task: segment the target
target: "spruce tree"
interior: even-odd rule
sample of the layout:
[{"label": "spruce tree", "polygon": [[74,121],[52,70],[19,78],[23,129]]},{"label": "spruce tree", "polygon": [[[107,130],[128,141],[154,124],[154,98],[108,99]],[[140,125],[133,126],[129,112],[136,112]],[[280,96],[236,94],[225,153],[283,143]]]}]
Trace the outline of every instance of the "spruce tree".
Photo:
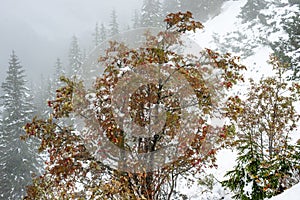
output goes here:
[{"label": "spruce tree", "polygon": [[220,10],[223,2],[225,1],[223,0],[209,0],[211,1],[203,0],[199,0],[187,1],[181,0],[181,9],[184,10],[188,10],[192,12],[193,13],[195,18],[202,21],[205,21],[209,19],[209,17],[216,15]]},{"label": "spruce tree", "polygon": [[113,35],[118,34],[119,32],[119,25],[117,21],[117,16],[116,11],[117,10],[113,9],[111,15],[111,20],[109,25],[110,27],[110,34]]},{"label": "spruce tree", "polygon": [[163,10],[165,15],[169,14],[167,13],[172,13],[181,11],[181,0],[165,0],[163,4]]},{"label": "spruce tree", "polygon": [[36,115],[43,118],[49,117],[48,116],[50,112],[50,108],[45,106],[50,99],[51,101],[54,97],[54,92],[52,91],[53,87],[53,83],[52,79],[48,78],[45,78],[44,75],[41,75],[40,83],[36,84],[34,90],[34,104],[37,110]]},{"label": "spruce tree", "polygon": [[71,77],[73,75],[80,76],[82,63],[82,54],[80,49],[78,40],[76,36],[74,35],[73,35],[69,52],[69,61],[70,73]]},{"label": "spruce tree", "polygon": [[95,28],[93,35],[94,38],[93,39],[94,47],[96,47],[107,38],[107,31],[103,23],[101,23],[100,27],[97,22]]},{"label": "spruce tree", "polygon": [[103,23],[101,23],[100,32],[100,41],[102,42],[106,40],[107,36],[107,30]]},{"label": "spruce tree", "polygon": [[177,9],[180,9],[182,2],[181,0],[165,0],[163,4],[163,7],[165,11],[170,12],[181,11]]},{"label": "spruce tree", "polygon": [[286,26],[284,27],[289,37],[289,44],[287,47],[287,54],[290,55],[292,68],[294,71],[294,73],[292,79],[295,79],[300,80],[300,13],[299,15],[300,10],[300,6],[297,7],[299,8],[298,12],[299,13],[295,12],[295,15],[291,17],[291,20],[287,22]]},{"label": "spruce tree", "polygon": [[54,88],[58,89],[58,88],[62,86],[62,80],[61,82],[60,77],[65,75],[65,71],[62,65],[62,63],[60,59],[61,58],[57,58],[56,62],[55,63],[54,69],[55,69],[53,80],[54,80]]},{"label": "spruce tree", "polygon": [[157,0],[144,0],[143,3],[141,19],[141,26],[144,27],[161,27],[163,22],[164,17],[162,13],[162,8],[161,3]]},{"label": "spruce tree", "polygon": [[3,112],[3,118],[1,126],[0,155],[0,199],[20,199],[25,193],[26,186],[31,184],[31,179],[32,173],[37,173],[39,164],[38,163],[36,154],[29,142],[25,143],[19,139],[25,133],[22,128],[25,124],[32,116],[34,111],[29,89],[24,85],[26,84],[24,70],[20,63],[18,58],[13,51],[9,61],[9,66],[6,79],[1,86],[5,94],[2,96],[4,109]]},{"label": "spruce tree", "polygon": [[93,35],[94,39],[93,38],[94,47],[96,47],[102,42],[105,40],[106,40],[106,33],[107,31],[103,23],[101,23],[100,27],[97,22],[95,28]]},{"label": "spruce tree", "polygon": [[133,28],[135,29],[140,27],[140,18],[139,14],[137,10],[135,10],[134,15],[132,20],[133,24]]},{"label": "spruce tree", "polygon": [[300,89],[299,84],[293,83],[289,86],[283,76],[286,66],[278,61],[275,57],[271,61],[277,76],[264,78],[258,84],[251,80],[251,87],[246,100],[243,101],[238,98],[231,98],[231,107],[237,110],[236,122],[238,127],[238,138],[234,143],[238,150],[237,164],[234,169],[230,171],[225,175],[228,179],[223,181],[223,185],[229,188],[234,194],[233,199],[260,200],[279,194],[300,181],[299,172],[300,163],[299,148],[299,144],[292,144],[290,136],[291,132],[295,129],[300,117],[295,110],[295,104],[299,99]]},{"label": "spruce tree", "polygon": [[300,80],[300,25],[300,2],[298,3],[290,1],[290,5],[295,7],[295,9],[286,13],[286,16],[283,16],[281,24],[282,24],[283,29],[287,35],[287,38],[282,38],[284,37],[279,38],[279,40],[271,44],[271,46],[276,56],[280,58],[281,61],[286,63],[289,64],[290,69],[292,69],[293,73],[291,77],[289,77],[289,79],[294,80]]},{"label": "spruce tree", "polygon": [[261,20],[262,19],[266,16],[262,15],[261,10],[265,8],[267,4],[265,1],[266,0],[248,0],[246,4],[242,7],[239,17],[241,18],[243,23],[249,22],[257,19]]},{"label": "spruce tree", "polygon": [[299,0],[288,0],[288,2],[292,5],[298,5],[299,7],[300,3]]},{"label": "spruce tree", "polygon": [[100,36],[100,30],[98,24],[99,23],[96,23],[93,35],[94,38],[93,41],[95,47],[99,45],[101,41]]},{"label": "spruce tree", "polygon": [[269,37],[266,37],[267,34],[269,36],[273,33],[277,31],[273,26],[274,24],[267,22],[268,20],[272,21],[272,18],[266,14],[266,7],[275,7],[279,6],[277,1],[255,0],[248,0],[245,5],[241,7],[241,10],[238,16],[239,20],[237,24],[237,28],[234,30],[225,34],[215,36],[214,39],[220,49],[222,53],[230,52],[235,53],[245,58],[249,57],[255,53],[255,49],[260,45],[269,45]]},{"label": "spruce tree", "polygon": [[[47,102],[56,98],[56,89],[58,89],[64,85],[65,84],[61,81],[61,77],[66,75],[65,70],[63,66],[60,58],[57,58],[55,63],[54,66],[54,71],[53,75],[48,77],[46,84],[44,88],[44,96],[48,96],[48,97],[45,102]],[[47,114],[49,114],[49,107],[47,110]],[[77,73],[76,76],[79,76]],[[81,59],[82,61],[82,58]]]}]

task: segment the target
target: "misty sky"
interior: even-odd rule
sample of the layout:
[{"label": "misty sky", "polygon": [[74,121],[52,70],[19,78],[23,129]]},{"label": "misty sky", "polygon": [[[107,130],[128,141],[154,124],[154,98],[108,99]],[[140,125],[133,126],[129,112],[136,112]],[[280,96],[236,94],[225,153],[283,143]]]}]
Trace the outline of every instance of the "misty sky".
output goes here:
[{"label": "misty sky", "polygon": [[[53,67],[57,57],[66,57],[67,55],[72,35],[77,35],[82,46],[86,45],[93,39],[91,35],[96,23],[103,23],[108,25],[112,9],[115,9],[118,15],[118,22],[121,30],[127,26],[132,20],[134,9],[140,10],[142,0],[0,0],[0,82],[3,83],[8,67],[8,60],[12,50],[15,50],[17,55],[26,71],[26,74],[31,77],[34,76],[34,80],[38,80],[43,71],[45,75],[49,74],[49,68]],[[63,60],[63,64],[66,65],[67,61]]]}]

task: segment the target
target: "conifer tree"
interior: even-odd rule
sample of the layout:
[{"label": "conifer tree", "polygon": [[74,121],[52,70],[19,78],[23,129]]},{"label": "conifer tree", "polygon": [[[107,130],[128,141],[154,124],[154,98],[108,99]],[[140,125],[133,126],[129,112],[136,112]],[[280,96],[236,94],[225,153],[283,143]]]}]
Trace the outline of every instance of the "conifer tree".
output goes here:
[{"label": "conifer tree", "polygon": [[204,21],[208,20],[210,16],[214,16],[215,15],[220,11],[222,4],[225,1],[223,0],[209,0],[211,1],[203,0],[199,0],[187,1],[181,0],[181,9],[186,10],[188,10],[195,14],[195,18],[196,18],[199,20]]},{"label": "conifer tree", "polygon": [[249,22],[254,20],[254,21],[258,19],[259,20],[263,20],[264,16],[265,17],[260,11],[265,8],[267,4],[265,0],[248,0],[246,4],[242,7],[239,17],[241,18],[243,23]]},{"label": "conifer tree", "polygon": [[6,79],[1,86],[5,94],[2,96],[4,109],[3,112],[3,118],[1,126],[0,155],[0,199],[20,199],[25,193],[25,186],[31,184],[31,177],[32,173],[37,173],[38,171],[39,164],[37,160],[37,156],[29,142],[25,143],[19,139],[25,133],[22,128],[25,124],[32,116],[34,112],[31,95],[29,89],[24,85],[26,84],[24,70],[20,63],[18,58],[13,51],[9,61],[9,66]]},{"label": "conifer tree", "polygon": [[57,58],[56,62],[55,63],[55,67],[54,65],[55,70],[53,79],[54,83],[54,88],[58,88],[62,86],[62,80],[61,82],[60,77],[65,75],[65,71],[62,65],[62,63],[60,59],[61,58]]},{"label": "conifer tree", "polygon": [[162,22],[164,17],[162,13],[162,8],[161,3],[157,0],[144,0],[143,3],[141,19],[141,26],[144,27],[160,27],[162,26]]},{"label": "conifer tree", "polygon": [[113,35],[118,34],[119,32],[119,25],[117,21],[117,16],[116,11],[114,8],[111,13],[111,20],[109,25],[110,27],[110,34]]},{"label": "conifer tree", "polygon": [[286,66],[279,62],[276,58],[272,58],[271,62],[276,72],[276,76],[262,79],[259,84],[251,80],[251,87],[246,100],[243,101],[238,98],[231,98],[231,107],[239,113],[236,118],[236,122],[238,127],[238,139],[234,143],[237,147],[238,155],[237,160],[237,164],[234,169],[226,174],[227,180],[222,183],[235,193],[234,199],[249,199],[261,200],[278,194],[300,181],[299,173],[300,159],[300,145],[291,143],[290,133],[295,129],[300,116],[295,109],[295,102],[299,100],[300,88],[299,84],[295,83],[288,85],[283,76],[284,71],[286,71]]},{"label": "conifer tree", "polygon": [[297,0],[288,0],[288,2],[292,5],[300,5],[300,2]]},{"label": "conifer tree", "polygon": [[140,27],[140,18],[139,14],[137,10],[135,10],[134,15],[132,21],[133,22],[133,26],[131,26],[135,29]]},{"label": "conifer tree", "polygon": [[43,118],[48,116],[50,112],[50,111],[49,107],[45,107],[45,103],[46,105],[48,101],[54,98],[54,94],[52,90],[53,88],[53,81],[48,77],[49,78],[45,78],[43,74],[41,75],[40,84],[39,82],[36,86],[35,84],[34,95],[34,104],[36,107],[36,111],[37,109],[36,115]]},{"label": "conifer tree", "polygon": [[95,47],[99,45],[101,41],[100,34],[100,30],[98,25],[98,21],[95,26],[95,29],[93,35],[94,38],[93,39],[94,45]]},{"label": "conifer tree", "polygon": [[289,79],[294,80],[300,80],[300,13],[300,2],[296,2],[290,1],[291,6],[293,5],[295,8],[295,10],[287,12],[285,17],[284,15],[281,22],[283,29],[287,35],[287,39],[282,38],[282,37],[277,41],[271,44],[271,46],[274,51],[275,55],[279,57],[281,61],[289,64],[290,69],[292,69],[293,73],[291,77],[289,77]]},{"label": "conifer tree", "polygon": [[107,35],[107,31],[103,23],[101,23],[100,27],[97,22],[95,28],[93,35],[94,39],[93,40],[94,46],[96,47],[102,42],[106,39]]},{"label": "conifer tree", "polygon": [[[43,102],[47,102],[56,98],[56,95],[55,90],[58,89],[64,85],[62,81],[61,82],[61,77],[66,75],[65,70],[63,66],[60,58],[57,58],[55,63],[53,67],[54,67],[54,72],[52,76],[49,76],[43,85],[43,88],[42,88],[44,95],[42,95],[43,97]],[[43,115],[47,116],[50,112],[49,106],[45,111],[44,109],[44,113]]]},{"label": "conifer tree", "polygon": [[106,40],[107,36],[107,30],[103,23],[101,23],[100,32],[100,41],[102,42]]},{"label": "conifer tree", "polygon": [[69,72],[71,76],[73,75],[80,76],[82,63],[82,53],[80,49],[78,40],[76,36],[74,35],[73,35],[69,52],[69,62],[70,72]]},{"label": "conifer tree", "polygon": [[167,13],[171,13],[181,11],[181,0],[165,0],[163,3],[163,9],[165,16]]},{"label": "conifer tree", "polygon": [[272,25],[267,23],[268,15],[264,14],[264,10],[268,7],[274,6],[278,2],[268,2],[264,0],[261,1],[257,0],[248,0],[245,5],[241,7],[241,10],[238,16],[239,19],[238,24],[239,24],[238,28],[232,31],[222,35],[218,35],[214,36],[214,39],[220,49],[220,51],[224,53],[229,52],[235,53],[245,58],[246,58],[254,54],[256,49],[260,44],[265,45],[269,45],[268,37],[265,35],[271,35],[274,31]]}]

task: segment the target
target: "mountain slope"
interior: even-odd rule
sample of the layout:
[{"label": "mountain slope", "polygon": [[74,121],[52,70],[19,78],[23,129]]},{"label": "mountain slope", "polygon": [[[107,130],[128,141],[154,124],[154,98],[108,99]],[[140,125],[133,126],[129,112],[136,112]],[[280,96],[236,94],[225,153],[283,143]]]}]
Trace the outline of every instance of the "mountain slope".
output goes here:
[{"label": "mountain slope", "polygon": [[300,184],[298,184],[296,185],[291,188],[287,190],[281,194],[271,198],[270,200],[299,200],[300,190]]},{"label": "mountain slope", "polygon": [[[252,78],[257,83],[262,77],[273,76],[274,72],[271,67],[267,62],[271,53],[273,53],[271,47],[258,41],[256,37],[264,37],[271,41],[276,41],[278,38],[286,36],[280,27],[280,23],[276,24],[272,27],[266,27],[261,24],[255,24],[252,28],[248,30],[246,25],[241,23],[241,21],[238,17],[247,0],[243,0],[239,1],[229,1],[225,2],[222,8],[222,12],[217,16],[207,21],[204,25],[205,26],[204,30],[198,32],[190,37],[199,44],[202,48],[220,49],[220,40],[224,43],[227,42],[223,37],[228,37],[236,31],[242,31],[246,36],[245,40],[231,40],[232,43],[226,44],[229,47],[227,51],[229,52],[234,47],[239,45],[246,46],[251,43],[253,54],[245,55],[241,53],[235,53],[242,56],[241,62],[247,66],[248,70],[244,74],[246,79]],[[200,188],[194,187],[187,190],[186,193],[193,197],[192,199],[231,199],[232,194],[229,192],[224,190],[218,182],[223,180],[225,172],[232,169],[235,164],[234,158],[236,157],[236,153],[225,150],[220,152],[217,157],[218,169],[216,170],[206,170],[207,174],[212,174],[219,180],[214,182],[214,187],[210,192],[202,193],[199,192]],[[279,19],[285,11],[291,8],[287,6],[278,8],[274,2],[270,7],[263,10],[266,14],[275,13],[274,19],[269,19],[269,24]],[[297,198],[297,193],[300,194],[300,186],[298,184],[272,200],[278,200],[293,199]],[[242,97],[243,97],[243,92],[250,85],[246,82],[236,87],[234,92]],[[296,141],[299,134],[295,132],[292,139],[293,144]],[[296,110],[300,111],[300,105],[299,103]],[[275,27],[279,27],[274,31],[270,29]],[[242,53],[243,49],[240,50]]]}]

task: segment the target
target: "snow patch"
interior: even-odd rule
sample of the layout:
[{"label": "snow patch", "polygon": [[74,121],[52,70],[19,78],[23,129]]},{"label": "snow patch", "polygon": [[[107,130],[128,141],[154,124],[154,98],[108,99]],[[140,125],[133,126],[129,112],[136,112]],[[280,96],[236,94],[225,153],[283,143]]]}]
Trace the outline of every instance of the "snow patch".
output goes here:
[{"label": "snow patch", "polygon": [[297,184],[291,188],[287,190],[281,194],[271,198],[270,200],[299,200],[300,190],[300,183]]}]

